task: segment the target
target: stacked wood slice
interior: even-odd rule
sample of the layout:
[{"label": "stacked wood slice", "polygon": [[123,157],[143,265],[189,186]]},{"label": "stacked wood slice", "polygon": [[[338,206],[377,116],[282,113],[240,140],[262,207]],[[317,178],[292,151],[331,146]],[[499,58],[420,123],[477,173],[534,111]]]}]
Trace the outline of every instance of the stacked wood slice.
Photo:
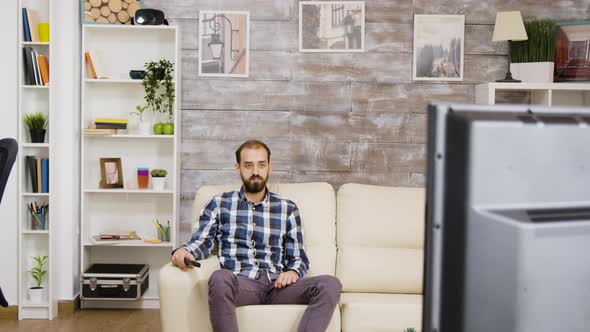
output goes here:
[{"label": "stacked wood slice", "polygon": [[141,8],[140,0],[84,0],[84,5],[83,3],[85,20],[87,22],[109,23],[116,24],[131,24],[131,20],[134,16],[136,11]]}]

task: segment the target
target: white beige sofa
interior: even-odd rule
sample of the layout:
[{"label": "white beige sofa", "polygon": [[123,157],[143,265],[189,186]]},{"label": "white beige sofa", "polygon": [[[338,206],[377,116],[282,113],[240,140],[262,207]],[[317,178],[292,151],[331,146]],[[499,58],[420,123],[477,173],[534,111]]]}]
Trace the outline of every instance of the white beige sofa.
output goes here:
[{"label": "white beige sofa", "polygon": [[[297,184],[276,184],[268,186],[270,190],[291,199],[298,205],[305,234],[305,248],[311,263],[309,276],[327,274],[338,276],[343,286],[340,303],[336,309],[328,330],[350,332],[389,331],[402,332],[405,328],[412,327],[419,331],[421,323],[424,217],[424,188],[402,188],[349,184],[341,186],[336,196],[331,185],[326,183],[301,183]],[[219,268],[217,257],[210,257],[202,262],[202,268],[184,272],[170,264],[161,269],[158,280],[162,327],[164,332],[201,331],[211,331],[209,320],[207,296],[207,281],[212,272]],[[306,305],[260,305],[239,307],[237,313],[240,331],[295,331]],[[205,186],[198,191],[193,207],[193,221],[205,204],[214,194],[235,189],[235,186]]]}]

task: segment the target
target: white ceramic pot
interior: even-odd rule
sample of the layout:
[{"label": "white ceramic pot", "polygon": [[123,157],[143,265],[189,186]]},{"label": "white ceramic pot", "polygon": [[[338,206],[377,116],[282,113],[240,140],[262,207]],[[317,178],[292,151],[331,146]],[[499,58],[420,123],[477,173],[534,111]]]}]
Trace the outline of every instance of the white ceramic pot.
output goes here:
[{"label": "white ceramic pot", "polygon": [[554,62],[534,62],[532,63],[511,63],[510,70],[514,79],[519,80],[525,83],[552,83],[554,74]]},{"label": "white ceramic pot", "polygon": [[144,121],[142,122],[140,122],[136,128],[136,133],[140,135],[151,135],[152,133],[152,125],[150,122]]},{"label": "white ceramic pot", "polygon": [[28,297],[30,302],[34,304],[39,304],[43,303],[44,300],[45,288],[41,287],[37,288],[33,288],[29,288],[28,291]]},{"label": "white ceramic pot", "polygon": [[151,179],[153,190],[160,191],[164,190],[165,187],[166,177],[152,177]]}]

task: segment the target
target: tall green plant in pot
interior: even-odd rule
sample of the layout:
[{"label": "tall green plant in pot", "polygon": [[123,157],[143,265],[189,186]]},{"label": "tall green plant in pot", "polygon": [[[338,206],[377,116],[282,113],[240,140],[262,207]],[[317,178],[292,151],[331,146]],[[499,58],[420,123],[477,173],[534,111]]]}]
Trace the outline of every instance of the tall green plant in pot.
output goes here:
[{"label": "tall green plant in pot", "polygon": [[145,64],[146,74],[142,82],[145,91],[145,95],[144,99],[146,103],[145,107],[155,113],[154,114],[163,116],[167,118],[168,122],[164,123],[156,123],[153,128],[155,134],[174,134],[174,115],[175,93],[175,87],[173,78],[174,64],[166,59],[162,59],[154,62],[148,62]]},{"label": "tall green plant in pot", "polygon": [[33,287],[29,287],[28,291],[29,295],[29,300],[32,303],[42,303],[45,297],[45,290],[42,286],[43,280],[47,273],[46,263],[47,265],[48,256],[34,256],[33,258],[35,261],[36,265],[29,271],[35,283]]},{"label": "tall green plant in pot", "polygon": [[527,33],[528,39],[524,41],[511,42],[511,71],[515,77],[525,82],[538,83],[544,83],[553,82],[554,61],[555,51],[555,36],[556,32],[555,21],[548,19],[543,20],[534,20],[525,22],[525,28]]},{"label": "tall green plant in pot", "polygon": [[48,124],[47,117],[44,113],[40,112],[34,113],[29,113],[24,116],[24,122],[29,130],[30,135],[32,143],[44,143],[47,125]]}]

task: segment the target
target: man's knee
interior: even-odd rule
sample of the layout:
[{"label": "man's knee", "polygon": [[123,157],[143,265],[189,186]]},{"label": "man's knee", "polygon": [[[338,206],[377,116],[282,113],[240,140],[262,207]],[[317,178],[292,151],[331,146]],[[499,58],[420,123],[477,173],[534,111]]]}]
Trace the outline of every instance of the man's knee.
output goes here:
[{"label": "man's knee", "polygon": [[213,272],[208,281],[209,293],[213,292],[226,291],[230,291],[234,289],[235,284],[234,280],[235,276],[231,271],[224,269],[220,269]]},{"label": "man's knee", "polygon": [[342,285],[338,278],[330,275],[323,275],[317,277],[316,286],[320,294],[323,294],[337,303],[339,301],[342,288]]}]

